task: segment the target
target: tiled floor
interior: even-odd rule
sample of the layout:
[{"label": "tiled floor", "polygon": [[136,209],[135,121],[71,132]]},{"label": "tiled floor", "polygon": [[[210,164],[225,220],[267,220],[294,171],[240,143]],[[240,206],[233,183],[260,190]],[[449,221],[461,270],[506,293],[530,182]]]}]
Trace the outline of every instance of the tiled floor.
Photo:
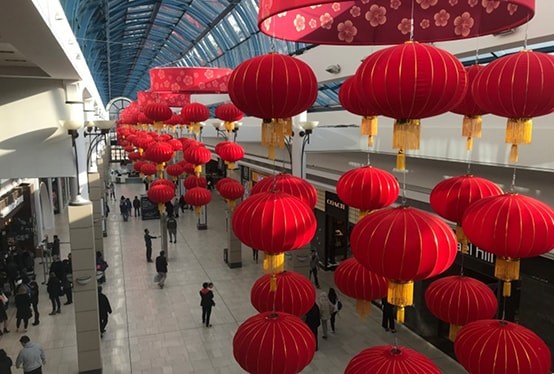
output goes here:
[{"label": "tiled floor", "polygon": [[[159,221],[143,221],[132,216],[128,222],[122,222],[116,202],[112,202],[107,236],[104,243],[105,256],[109,264],[104,290],[111,302],[113,310],[102,345],[104,373],[163,374],[206,373],[243,373],[232,355],[232,337],[239,324],[256,313],[249,300],[251,284],[263,273],[261,267],[252,261],[250,251],[243,251],[243,267],[231,270],[223,261],[223,249],[226,241],[224,203],[215,197],[208,210],[208,230],[200,231],[196,229],[196,218],[193,212],[187,211],[178,218],[178,244],[169,244],[169,273],[165,288],[161,290],[152,282],[156,266],[145,262],[143,229],[147,228],[155,235],[160,232]],[[402,326],[397,334],[385,333],[380,326],[380,312],[374,308],[367,320],[361,322],[355,314],[353,301],[342,296],[344,307],[337,319],[337,333],[321,341],[313,362],[302,372],[309,373],[342,373],[351,358],[366,347],[397,342],[427,355],[447,374],[466,373],[456,362]],[[46,350],[47,362],[44,373],[77,373],[76,340],[75,336],[73,306],[62,306],[62,315],[49,316],[50,304],[46,294],[45,286],[41,286],[40,306],[42,323],[37,327],[30,326],[28,333],[32,340],[40,342]],[[212,315],[213,328],[204,328],[201,323],[198,291],[203,281],[214,281],[216,306]],[[0,337],[0,344],[14,360],[20,347],[18,340],[21,333],[15,333],[14,307],[9,307],[11,333]],[[116,195],[134,196],[144,192],[142,183],[116,186]],[[56,232],[64,242],[68,240],[66,214],[56,216]],[[321,272],[322,289],[331,286],[332,274]],[[159,241],[154,240],[154,254],[159,250]],[[70,249],[66,243],[62,248],[63,257]]]}]

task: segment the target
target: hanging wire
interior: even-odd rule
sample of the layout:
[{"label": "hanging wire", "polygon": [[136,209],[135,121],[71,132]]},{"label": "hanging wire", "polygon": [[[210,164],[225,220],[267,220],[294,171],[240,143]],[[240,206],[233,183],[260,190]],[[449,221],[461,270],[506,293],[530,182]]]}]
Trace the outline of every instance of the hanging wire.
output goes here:
[{"label": "hanging wire", "polygon": [[406,176],[407,172],[403,172],[402,175],[402,189],[401,204],[402,206],[406,205],[407,201],[406,192],[407,188],[406,187]]},{"label": "hanging wire", "polygon": [[528,44],[528,29],[529,19],[527,16],[527,21],[525,25],[524,36],[524,50],[527,50]]},{"label": "hanging wire", "polygon": [[503,296],[502,308],[501,319],[503,321],[505,320],[506,306],[506,301],[507,297]]},{"label": "hanging wire", "polygon": [[515,189],[517,168],[516,166],[513,167],[513,171],[512,178],[510,188],[510,192],[515,192]]},{"label": "hanging wire", "polygon": [[410,29],[410,41],[413,41],[414,37],[414,27],[415,19],[414,21],[415,4],[415,0],[412,0],[411,9]]}]

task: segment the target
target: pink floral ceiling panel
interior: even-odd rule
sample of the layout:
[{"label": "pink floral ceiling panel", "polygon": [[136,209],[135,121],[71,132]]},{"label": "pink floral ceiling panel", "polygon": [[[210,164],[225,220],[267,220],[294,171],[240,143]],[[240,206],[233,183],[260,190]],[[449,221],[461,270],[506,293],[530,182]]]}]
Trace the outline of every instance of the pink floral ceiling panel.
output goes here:
[{"label": "pink floral ceiling panel", "polygon": [[150,104],[158,103],[162,103],[167,105],[171,107],[182,107],[190,103],[190,94],[183,93],[161,92],[141,91],[137,91],[137,100],[140,108],[143,108]]},{"label": "pink floral ceiling panel", "polygon": [[150,79],[151,85],[150,90],[154,92],[191,93],[227,93],[227,85],[232,69],[224,68],[188,67],[169,67],[167,68],[156,68],[150,69]]},{"label": "pink floral ceiling panel", "polygon": [[260,0],[258,24],[261,31],[272,37],[299,42],[319,44],[374,45],[399,44],[410,39],[411,20],[413,11],[413,39],[420,42],[432,42],[461,39],[497,33],[514,28],[527,22],[535,15],[535,0],[368,0],[346,1],[311,0]]}]

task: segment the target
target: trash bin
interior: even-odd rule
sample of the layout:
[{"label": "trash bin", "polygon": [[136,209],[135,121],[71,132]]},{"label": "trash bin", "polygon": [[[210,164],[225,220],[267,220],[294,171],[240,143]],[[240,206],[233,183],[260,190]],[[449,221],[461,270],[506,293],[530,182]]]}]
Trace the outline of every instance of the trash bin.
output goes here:
[{"label": "trash bin", "polygon": [[224,248],[223,254],[223,258],[225,263],[228,263],[228,248]]}]

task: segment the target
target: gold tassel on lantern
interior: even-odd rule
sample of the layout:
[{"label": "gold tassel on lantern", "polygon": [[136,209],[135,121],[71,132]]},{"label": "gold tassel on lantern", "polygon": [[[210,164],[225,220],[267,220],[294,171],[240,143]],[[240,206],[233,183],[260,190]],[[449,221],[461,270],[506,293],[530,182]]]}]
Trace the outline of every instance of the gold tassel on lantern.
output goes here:
[{"label": "gold tassel on lantern", "polygon": [[158,203],[158,207],[160,214],[164,214],[166,210],[166,206],[165,203]]},{"label": "gold tassel on lantern", "polygon": [[231,211],[235,208],[236,202],[236,200],[227,200],[227,203],[228,207]]},{"label": "gold tassel on lantern", "polygon": [[224,126],[225,130],[229,133],[233,131],[235,128],[235,122],[224,121]]},{"label": "gold tassel on lantern", "polygon": [[197,177],[199,177],[201,175],[202,171],[202,165],[195,165],[194,168],[194,172]]},{"label": "gold tassel on lantern", "polygon": [[503,257],[497,257],[495,264],[495,277],[499,279],[504,281],[503,288],[503,296],[507,297],[511,296],[511,281],[519,280],[520,266],[520,259],[515,259]]},{"label": "gold tassel on lantern", "polygon": [[160,163],[162,164],[157,164],[156,167],[159,174],[159,178],[162,179],[163,179],[164,175],[165,163]]},{"label": "gold tassel on lantern", "polygon": [[270,284],[270,291],[274,293],[277,289],[276,277],[275,273],[280,273],[284,271],[285,256],[284,253],[272,254],[264,252],[263,267],[265,273],[271,273]]},{"label": "gold tassel on lantern", "polygon": [[464,116],[463,120],[462,131],[462,136],[467,137],[466,144],[466,148],[468,151],[473,149],[473,138],[481,138],[482,132],[482,119],[480,115],[475,116]]},{"label": "gold tassel on lantern", "polygon": [[398,282],[389,280],[388,284],[388,288],[387,299],[389,303],[397,306],[397,321],[400,323],[404,323],[404,307],[413,305],[413,291],[414,285],[413,281],[402,282]]},{"label": "gold tassel on lantern", "polygon": [[368,210],[360,210],[359,213],[358,217],[358,221],[359,221],[366,216],[369,212]]},{"label": "gold tassel on lantern", "polygon": [[355,308],[356,312],[360,319],[364,319],[369,315],[371,308],[371,302],[367,300],[365,300],[357,299]]},{"label": "gold tassel on lantern", "polygon": [[397,157],[397,168],[400,172],[405,170],[405,150],[417,150],[420,146],[420,127],[421,121],[418,119],[400,119],[395,121],[393,128],[393,142],[392,149],[399,149]]},{"label": "gold tassel on lantern", "polygon": [[202,126],[200,122],[194,122],[190,124],[190,131],[196,135],[197,137],[200,133],[201,127]]},{"label": "gold tassel on lantern", "polygon": [[154,121],[153,126],[155,130],[159,133],[163,129],[164,125],[164,123],[159,121]]},{"label": "gold tassel on lantern", "polygon": [[449,340],[453,342],[454,342],[457,335],[462,326],[458,325],[450,324],[449,333]]},{"label": "gold tassel on lantern", "polygon": [[235,170],[237,169],[236,164],[235,162],[226,162],[227,166],[227,170]]},{"label": "gold tassel on lantern", "polygon": [[528,118],[509,118],[507,121],[507,125],[505,137],[505,143],[512,144],[510,154],[509,160],[514,163],[518,161],[518,144],[530,144],[532,140],[532,119]]},{"label": "gold tassel on lantern", "polygon": [[468,240],[461,226],[457,225],[456,228],[456,235],[457,239],[461,244],[461,251],[464,255],[468,253]]},{"label": "gold tassel on lantern", "polygon": [[194,206],[194,210],[197,217],[199,217],[201,213],[202,206]]},{"label": "gold tassel on lantern", "polygon": [[362,119],[360,130],[361,135],[368,135],[368,147],[372,147],[373,145],[373,140],[374,136],[376,136],[378,132],[378,124],[377,117],[375,116],[364,116]]},{"label": "gold tassel on lantern", "polygon": [[284,148],[286,136],[292,136],[292,118],[275,118],[273,119],[263,119],[262,125],[261,144],[268,147],[268,159],[273,160],[275,159],[275,147],[277,146],[282,149]]}]

